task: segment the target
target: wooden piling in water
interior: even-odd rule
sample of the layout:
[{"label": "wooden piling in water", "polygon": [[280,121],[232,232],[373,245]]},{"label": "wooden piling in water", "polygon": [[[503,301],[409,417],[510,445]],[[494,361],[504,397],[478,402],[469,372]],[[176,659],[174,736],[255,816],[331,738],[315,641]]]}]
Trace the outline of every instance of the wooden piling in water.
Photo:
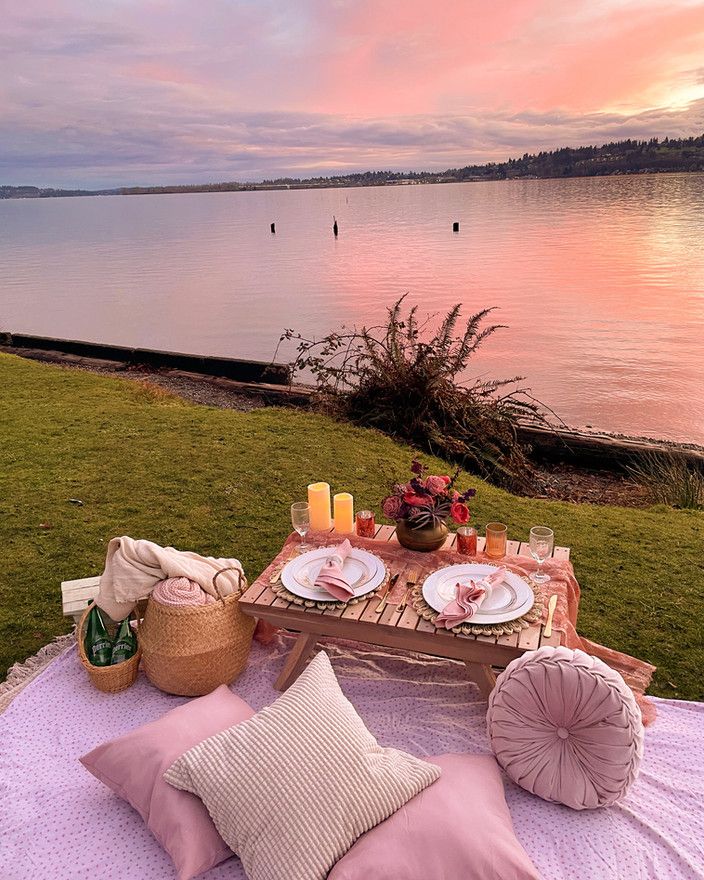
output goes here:
[{"label": "wooden piling in water", "polygon": [[338,235],[338,224],[335,217],[334,218],[333,229],[333,233],[336,238]]},{"label": "wooden piling in water", "polygon": [[454,221],[452,227],[453,232],[458,233],[460,230],[460,225],[459,221]]},{"label": "wooden piling in water", "polygon": [[276,229],[275,224],[273,221],[270,225],[270,230],[272,234],[275,234],[276,233]]}]

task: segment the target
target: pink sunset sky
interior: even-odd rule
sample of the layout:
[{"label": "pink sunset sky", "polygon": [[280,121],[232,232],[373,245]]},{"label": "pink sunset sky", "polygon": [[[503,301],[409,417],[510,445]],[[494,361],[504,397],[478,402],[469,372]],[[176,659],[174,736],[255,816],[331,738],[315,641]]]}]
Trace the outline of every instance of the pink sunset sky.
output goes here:
[{"label": "pink sunset sky", "polygon": [[0,31],[0,184],[104,186],[261,179],[281,175],[306,176],[375,169],[437,170],[568,145],[596,144],[621,138],[701,134],[704,129],[704,3],[685,0],[298,0],[24,0],[4,3]]}]

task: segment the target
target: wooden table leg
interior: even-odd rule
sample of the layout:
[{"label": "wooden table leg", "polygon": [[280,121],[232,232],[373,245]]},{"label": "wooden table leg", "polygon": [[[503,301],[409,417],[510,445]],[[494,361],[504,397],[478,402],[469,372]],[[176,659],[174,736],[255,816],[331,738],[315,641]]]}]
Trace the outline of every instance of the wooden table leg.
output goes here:
[{"label": "wooden table leg", "polygon": [[496,682],[496,678],[490,666],[473,662],[465,661],[465,664],[469,678],[478,685],[481,694],[484,699],[488,698]]},{"label": "wooden table leg", "polygon": [[284,691],[293,683],[305,666],[318,639],[318,635],[314,633],[309,633],[301,632],[287,658],[283,668],[274,685],[277,690]]}]

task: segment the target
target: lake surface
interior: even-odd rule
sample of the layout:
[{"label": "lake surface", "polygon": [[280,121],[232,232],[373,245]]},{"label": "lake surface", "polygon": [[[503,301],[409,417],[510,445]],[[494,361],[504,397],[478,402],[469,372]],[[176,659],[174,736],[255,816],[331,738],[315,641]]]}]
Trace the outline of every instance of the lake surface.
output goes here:
[{"label": "lake surface", "polygon": [[[284,327],[320,335],[345,323],[377,323],[388,304],[403,293],[424,312],[442,311],[461,301],[467,315],[486,306],[497,306],[496,319],[509,326],[487,342],[473,365],[473,373],[494,377],[525,376],[534,394],[573,426],[704,443],[704,175],[693,174],[327,190],[132,196],[0,201],[0,329],[91,341],[268,360]],[[339,238],[332,237],[333,214],[339,222]],[[461,221],[460,234],[451,233],[454,220]]]}]

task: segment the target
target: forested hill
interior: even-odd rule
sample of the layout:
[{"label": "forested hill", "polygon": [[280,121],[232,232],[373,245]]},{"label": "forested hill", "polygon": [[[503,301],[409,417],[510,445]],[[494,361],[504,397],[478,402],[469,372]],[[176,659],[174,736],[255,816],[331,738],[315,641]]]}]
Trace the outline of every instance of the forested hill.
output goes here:
[{"label": "forested hill", "polygon": [[573,148],[564,148],[532,155],[524,154],[521,158],[494,165],[470,166],[446,172],[458,180],[489,177],[501,179],[508,178],[546,178],[678,171],[683,172],[704,171],[704,135],[685,139],[653,138],[647,141],[628,140],[596,146]]},{"label": "forested hill", "polygon": [[180,186],[119,188],[98,191],[46,189],[30,186],[0,186],[0,198],[35,198],[63,196],[225,191],[268,189],[392,185],[422,183],[438,183],[489,180],[578,177],[667,172],[689,172],[704,171],[704,135],[680,139],[625,140],[602,145],[544,151],[499,163],[466,166],[439,172],[412,172],[372,171],[338,176],[307,178],[278,178],[255,183],[229,182]]},{"label": "forested hill", "polygon": [[704,171],[704,135],[682,139],[656,138],[644,141],[630,139],[601,145],[559,149],[530,154],[501,163],[470,165],[437,173],[419,172],[390,172],[378,171],[334,177],[303,180],[288,178],[264,181],[265,186],[338,186],[379,185],[405,183],[427,183],[461,181],[597,176],[619,174]]}]

